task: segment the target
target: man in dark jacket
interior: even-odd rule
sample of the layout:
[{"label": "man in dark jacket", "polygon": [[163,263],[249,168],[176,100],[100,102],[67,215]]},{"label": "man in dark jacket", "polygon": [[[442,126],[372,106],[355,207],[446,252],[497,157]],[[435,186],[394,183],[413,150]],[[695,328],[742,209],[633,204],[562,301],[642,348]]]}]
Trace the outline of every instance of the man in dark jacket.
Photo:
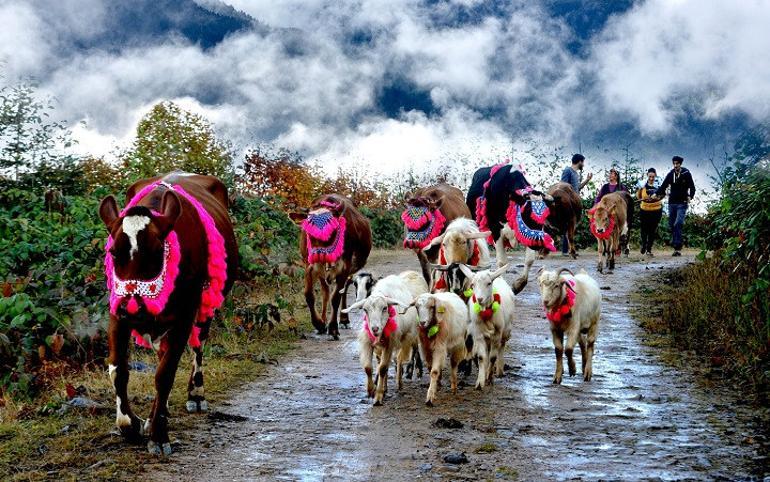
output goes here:
[{"label": "man in dark jacket", "polygon": [[682,234],[682,230],[689,202],[691,201],[695,193],[695,188],[692,176],[688,169],[682,167],[683,158],[679,156],[672,157],[673,169],[668,173],[660,187],[656,193],[656,197],[663,197],[670,186],[670,190],[668,204],[669,226],[672,233],[672,245],[674,249],[673,256],[681,256],[681,250],[683,245]]}]

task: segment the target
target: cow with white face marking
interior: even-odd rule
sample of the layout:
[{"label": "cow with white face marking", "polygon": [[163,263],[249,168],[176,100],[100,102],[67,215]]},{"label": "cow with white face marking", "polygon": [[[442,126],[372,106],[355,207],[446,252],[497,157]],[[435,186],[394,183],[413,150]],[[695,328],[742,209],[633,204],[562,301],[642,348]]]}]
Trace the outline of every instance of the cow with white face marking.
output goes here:
[{"label": "cow with white face marking", "polygon": [[[110,293],[109,356],[109,375],[116,393],[116,424],[125,438],[136,439],[149,434],[148,450],[157,454],[169,454],[171,450],[168,434],[168,400],[180,359],[186,345],[190,344],[195,355],[188,385],[187,410],[206,411],[207,403],[204,396],[202,366],[202,344],[207,338],[211,319],[231,287],[237,270],[238,250],[227,209],[228,199],[226,187],[215,177],[174,173],[166,176],[138,181],[127,190],[125,208],[119,211],[115,197],[109,196],[102,201],[99,213],[109,232],[105,266]],[[155,379],[156,395],[146,424],[131,410],[127,393],[128,373],[128,348],[132,335],[141,346],[156,349],[159,359]]]}]

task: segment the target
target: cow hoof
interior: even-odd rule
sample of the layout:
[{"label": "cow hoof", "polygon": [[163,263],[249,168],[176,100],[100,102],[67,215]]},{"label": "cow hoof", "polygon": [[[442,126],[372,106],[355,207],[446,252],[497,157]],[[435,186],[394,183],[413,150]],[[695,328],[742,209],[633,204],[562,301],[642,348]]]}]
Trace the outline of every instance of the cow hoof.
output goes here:
[{"label": "cow hoof", "polygon": [[139,441],[146,432],[149,426],[149,420],[145,422],[137,417],[131,420],[131,424],[129,426],[119,427],[122,437],[129,441]]},{"label": "cow hoof", "polygon": [[188,413],[204,413],[208,411],[208,401],[204,400],[195,401],[197,400],[188,400],[186,403],[186,409]]},{"label": "cow hoof", "polygon": [[168,442],[161,444],[160,445],[153,441],[149,441],[147,445],[148,452],[153,455],[168,456],[172,454],[171,444]]}]

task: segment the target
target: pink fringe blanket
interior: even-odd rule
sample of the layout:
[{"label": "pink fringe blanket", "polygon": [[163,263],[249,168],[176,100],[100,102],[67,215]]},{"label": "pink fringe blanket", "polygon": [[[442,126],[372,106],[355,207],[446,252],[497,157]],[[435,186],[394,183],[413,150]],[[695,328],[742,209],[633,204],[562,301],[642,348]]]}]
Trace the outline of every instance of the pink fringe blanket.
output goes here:
[{"label": "pink fringe blanket", "polygon": [[436,237],[443,231],[446,221],[446,219],[439,209],[431,210],[426,206],[408,206],[402,213],[401,217],[406,227],[405,238],[403,244],[404,248],[411,249],[423,249]]},{"label": "pink fringe blanket", "polygon": [[[224,300],[223,292],[227,278],[227,254],[223,237],[216,227],[215,221],[198,200],[187,192],[179,185],[172,186],[163,182],[147,185],[133,197],[119,214],[123,217],[129,209],[135,206],[154,189],[161,185],[173,190],[190,202],[196,210],[203,225],[207,240],[207,268],[208,278],[201,295],[200,306],[188,343],[193,347],[201,346],[199,336],[201,329],[198,324],[206,321],[214,316],[214,311],[221,306]],[[157,315],[162,312],[174,288],[176,278],[179,272],[179,264],[181,257],[177,233],[173,231],[166,238],[167,254],[164,258],[164,268],[156,279],[151,281],[133,280],[119,280],[114,274],[114,267],[112,256],[107,252],[105,256],[105,267],[110,295],[110,310],[113,315],[124,296],[131,296],[127,305],[128,313],[136,313],[139,307],[136,299],[140,296],[150,314]],[[148,348],[152,345],[135,330],[132,333],[138,345]],[[162,288],[159,294],[154,296],[149,291],[160,284]],[[112,238],[108,237],[106,248],[110,248],[113,242]],[[145,288],[140,293],[136,288]],[[153,211],[153,215],[157,216],[161,214]],[[130,293],[127,288],[133,288]]]},{"label": "pink fringe blanket", "polygon": [[[328,208],[321,208],[310,213],[306,219],[302,222],[302,229],[307,234],[308,254],[307,264],[320,263],[333,263],[337,261],[343,253],[346,228],[346,220],[344,216],[335,216]],[[313,240],[328,242],[331,238],[335,234],[334,240],[326,246],[320,246],[314,245]]]},{"label": "pink fringe blanket", "polygon": [[[518,242],[528,247],[535,249],[544,247],[550,251],[556,251],[552,237],[543,230],[537,230],[529,228],[524,221],[522,214],[523,209],[514,202],[512,200],[506,213],[506,218],[514,233]],[[536,219],[533,215],[531,219]]]}]

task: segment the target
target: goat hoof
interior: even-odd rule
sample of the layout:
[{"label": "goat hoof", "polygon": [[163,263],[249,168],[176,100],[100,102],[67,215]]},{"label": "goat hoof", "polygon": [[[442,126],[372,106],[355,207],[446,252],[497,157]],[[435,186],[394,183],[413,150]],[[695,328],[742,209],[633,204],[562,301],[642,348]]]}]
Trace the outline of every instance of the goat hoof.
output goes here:
[{"label": "goat hoof", "polygon": [[432,400],[427,400],[425,403],[427,407],[432,407],[434,406]]},{"label": "goat hoof", "polygon": [[148,441],[147,446],[148,452],[153,455],[168,456],[172,454],[172,450],[170,442],[163,443],[159,445],[159,444],[153,441]]},{"label": "goat hoof", "polygon": [[382,400],[375,400],[373,404],[373,406],[382,406],[383,403]]}]

